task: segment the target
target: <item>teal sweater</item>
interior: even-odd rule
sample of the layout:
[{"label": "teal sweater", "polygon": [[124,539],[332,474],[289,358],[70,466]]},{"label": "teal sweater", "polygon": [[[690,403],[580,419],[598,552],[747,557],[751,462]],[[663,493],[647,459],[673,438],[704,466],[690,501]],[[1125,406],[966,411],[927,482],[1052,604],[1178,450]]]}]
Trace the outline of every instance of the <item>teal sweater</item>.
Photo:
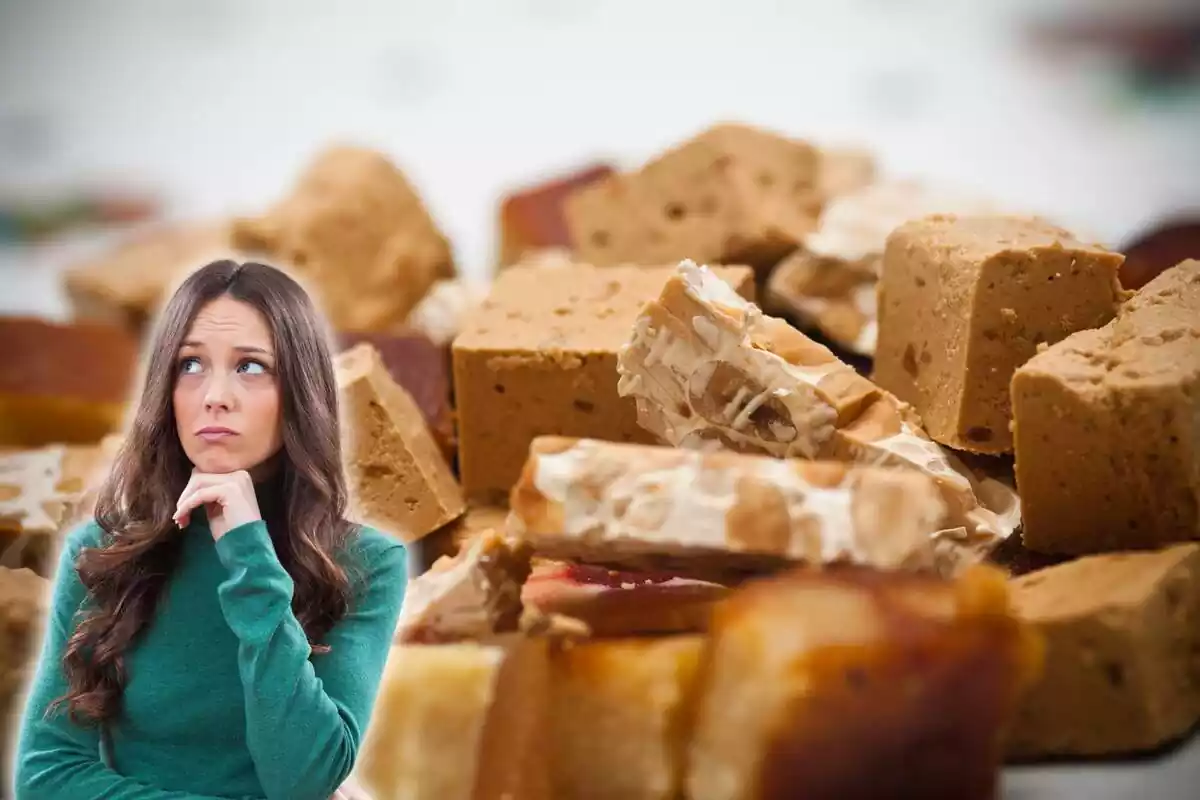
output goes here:
[{"label": "teal sweater", "polygon": [[406,552],[400,542],[364,526],[353,545],[359,590],[349,612],[326,637],[330,652],[314,655],[291,608],[293,582],[277,558],[264,521],[239,525],[214,543],[202,513],[193,513],[179,567],[167,585],[154,618],[126,656],[127,677],[121,714],[108,727],[103,747],[98,729],[72,724],[63,709],[46,719],[47,705],[67,690],[61,657],[86,594],[73,565],[81,548],[99,545],[102,531],[93,520],[70,533],[62,549],[40,661],[30,688],[16,752],[15,800],[209,800],[213,798],[328,799],[351,771],[374,703],[406,584]]}]

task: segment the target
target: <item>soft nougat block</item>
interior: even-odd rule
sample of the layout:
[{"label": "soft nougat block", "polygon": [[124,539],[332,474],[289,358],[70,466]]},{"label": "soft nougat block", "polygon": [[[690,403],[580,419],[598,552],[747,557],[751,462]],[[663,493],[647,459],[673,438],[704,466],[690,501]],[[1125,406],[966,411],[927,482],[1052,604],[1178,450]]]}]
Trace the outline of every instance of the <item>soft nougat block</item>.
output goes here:
[{"label": "soft nougat block", "polygon": [[1013,581],[1011,589],[1017,614],[1040,631],[1046,642],[1045,672],[1023,699],[1008,738],[1008,753],[1017,758],[1115,755],[1153,749],[1184,734],[1200,720],[1200,544],[1183,544],[1161,550],[1092,555],[1026,575]]},{"label": "soft nougat block", "polygon": [[812,228],[824,200],[820,185],[820,155],[812,145],[743,125],[719,124],[659,156],[635,172],[616,175],[574,192],[567,200],[566,216],[576,254],[587,263],[605,265],[625,263],[660,264],[687,258],[727,264],[748,264],[765,273]]},{"label": "soft nougat block", "polygon": [[[538,435],[562,435],[619,441],[652,442],[654,437],[638,426],[635,403],[617,395],[617,354],[644,303],[657,295],[672,272],[666,267],[578,267],[511,267],[498,275],[488,299],[453,344],[455,396],[458,412],[461,474],[467,497],[482,504],[503,505],[519,475],[531,441]],[[731,291],[753,296],[752,271],[744,267],[721,268],[718,279]]]},{"label": "soft nougat block", "polygon": [[500,205],[499,216],[500,238],[499,267],[503,268],[519,262],[530,252],[551,248],[570,248],[571,242],[564,211],[565,200],[573,192],[612,175],[615,171],[608,164],[595,164],[532,186],[524,187],[505,196]]},{"label": "soft nougat block", "polygon": [[307,167],[288,196],[262,216],[235,220],[232,240],[237,247],[278,260],[305,279],[334,328],[341,330],[389,330],[400,324],[437,280],[455,276],[450,246],[414,189],[400,170],[380,152],[338,144],[323,151]]},{"label": "soft nougat block", "polygon": [[365,341],[336,356],[338,382],[346,404],[345,419],[349,441],[347,464],[357,512],[366,520],[408,541],[417,540],[463,514],[466,502],[413,397],[388,374],[378,350]]},{"label": "soft nougat block", "polygon": [[1123,296],[1117,277],[1123,256],[1079,241],[1066,231],[1033,218],[1003,217],[934,216],[900,225],[888,238],[880,284],[879,339],[873,374],[875,382],[915,407],[932,439],[961,450],[995,454],[1012,450],[1010,384],[1013,372],[1035,354],[1040,344],[1055,344],[1076,331],[1100,327],[1112,319]]},{"label": "soft nougat block", "polygon": [[714,612],[688,759],[687,796],[693,800],[841,800],[845,798],[994,798],[998,782],[1002,731],[1023,688],[1039,672],[1041,641],[1010,611],[1003,572],[975,565],[954,582],[907,573],[847,569],[831,571],[799,570],[753,584],[733,595]]},{"label": "soft nougat block", "polygon": [[1191,260],[1163,272],[1121,307],[1116,318],[1102,329],[1082,331],[1041,352],[1015,372],[1011,385],[1016,447],[1016,475],[1025,515],[1024,542],[1030,549],[1048,553],[1078,554],[1120,549],[1143,549],[1200,538],[1200,261]]}]

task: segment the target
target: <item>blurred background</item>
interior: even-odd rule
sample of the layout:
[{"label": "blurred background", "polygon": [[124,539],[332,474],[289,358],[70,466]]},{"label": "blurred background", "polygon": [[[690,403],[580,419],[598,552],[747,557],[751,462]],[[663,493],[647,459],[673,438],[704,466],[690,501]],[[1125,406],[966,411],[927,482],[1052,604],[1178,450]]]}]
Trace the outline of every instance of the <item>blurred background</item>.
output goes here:
[{"label": "blurred background", "polygon": [[1085,237],[1117,247],[1161,221],[1200,210],[1200,103],[1197,4],[1191,0],[847,0],[838,3],[803,0],[463,0],[336,3],[286,0],[3,0],[0,11],[0,313],[29,312],[66,319],[69,311],[55,275],[62,265],[102,249],[136,222],[256,213],[284,194],[303,166],[324,145],[341,140],[379,147],[407,172],[450,240],[463,273],[483,277],[493,269],[497,204],[504,192],[602,158],[630,168],[721,119],[744,121],[823,144],[856,144],[873,150],[887,173],[918,176],[986,193],[1005,203],[1046,214]]}]

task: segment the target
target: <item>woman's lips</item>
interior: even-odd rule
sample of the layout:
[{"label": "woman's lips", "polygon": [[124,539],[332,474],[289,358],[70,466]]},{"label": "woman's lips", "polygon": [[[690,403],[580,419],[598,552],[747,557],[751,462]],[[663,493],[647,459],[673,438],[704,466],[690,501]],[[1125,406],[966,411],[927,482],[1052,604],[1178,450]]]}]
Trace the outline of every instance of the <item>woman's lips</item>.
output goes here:
[{"label": "woman's lips", "polygon": [[197,433],[197,437],[206,442],[211,443],[224,441],[238,435],[237,433],[227,430],[202,430]]}]

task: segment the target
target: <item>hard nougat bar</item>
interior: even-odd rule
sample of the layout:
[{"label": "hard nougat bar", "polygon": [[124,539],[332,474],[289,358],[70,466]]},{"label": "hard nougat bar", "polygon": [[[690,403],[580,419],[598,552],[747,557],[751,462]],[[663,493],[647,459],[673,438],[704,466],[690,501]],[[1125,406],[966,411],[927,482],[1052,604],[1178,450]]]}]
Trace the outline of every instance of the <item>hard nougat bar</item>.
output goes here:
[{"label": "hard nougat bar", "polygon": [[565,199],[573,192],[614,174],[613,168],[606,164],[595,164],[537,185],[523,188],[504,197],[499,207],[499,269],[520,262],[528,253],[549,248],[570,248],[571,241],[564,210]]},{"label": "hard nougat bar", "polygon": [[35,317],[0,317],[0,438],[0,446],[33,447],[57,443],[92,444],[120,426],[137,367],[138,345],[136,338],[123,327],[97,323],[63,324]]},{"label": "hard nougat bar", "polygon": [[484,645],[473,643],[393,646],[356,768],[356,776],[376,800],[551,800],[548,754],[549,655],[548,640],[515,636],[508,642]]},{"label": "hard nougat bar", "polygon": [[1021,759],[1055,756],[1103,756],[1153,750],[1180,737],[1200,722],[1200,544],[1183,544],[1157,551],[1129,552],[1088,556],[1023,576],[1012,582],[1011,590],[1017,614],[1040,631],[1046,643],[1045,672],[1023,699],[1008,737],[1008,754]]},{"label": "hard nougat bar", "polygon": [[888,238],[880,284],[879,343],[872,378],[882,387],[915,407],[932,439],[958,449],[993,454],[1012,452],[1010,384],[1014,370],[1036,354],[1039,345],[1056,343],[1076,331],[1099,327],[1111,320],[1124,296],[1117,277],[1123,256],[1076,240],[1069,232],[1034,218],[934,216],[900,225]]},{"label": "hard nougat bar", "polygon": [[687,796],[693,800],[754,800],[872,798],[986,798],[995,796],[1003,728],[1022,689],[1036,676],[1041,656],[1040,640],[1010,612],[1003,572],[976,564],[954,581],[907,573],[847,569],[828,571],[799,570],[749,585],[718,607],[714,614],[688,758]]},{"label": "hard nougat bar", "polygon": [[579,643],[553,652],[551,662],[550,732],[553,745],[548,758],[551,765],[553,796],[565,800],[676,800],[682,788],[688,718],[705,642],[699,635],[654,638],[632,638]]},{"label": "hard nougat bar", "polygon": [[[538,435],[549,434],[649,443],[653,438],[638,425],[634,402],[617,395],[617,354],[644,303],[658,294],[672,272],[668,267],[596,267],[577,265],[568,267],[511,267],[498,274],[487,300],[452,345],[454,381],[459,427],[461,477],[469,500],[485,505],[504,505],[527,457],[530,442]],[[728,281],[733,290],[753,296],[752,272],[746,267],[724,267],[714,272],[714,279]]]},{"label": "hard nougat bar", "polygon": [[215,260],[230,258],[241,261],[247,259],[232,246],[229,223],[222,221],[195,224],[159,226],[125,240],[111,250],[68,268],[63,277],[63,285],[75,319],[116,324],[138,335],[147,329],[150,321],[166,298],[172,285],[182,280],[189,272]]},{"label": "hard nougat bar", "polygon": [[585,262],[600,265],[627,263],[660,264],[690,258],[716,263],[748,264],[765,273],[812,229],[824,199],[819,187],[820,154],[808,144],[742,125],[721,123],[651,161],[636,172],[616,175],[577,191],[567,199],[566,214],[575,252]]},{"label": "hard nougat bar", "polygon": [[406,390],[389,377],[378,350],[365,341],[336,356],[337,379],[346,405],[345,419],[349,441],[347,471],[352,485],[355,510],[364,519],[408,541],[417,540],[461,515],[466,508],[462,493],[429,430],[421,411]]},{"label": "hard nougat bar", "polygon": [[368,149],[336,145],[321,152],[300,177],[290,194],[262,217],[235,220],[232,243],[245,251],[262,253],[292,269],[309,284],[334,328],[340,330],[389,330],[400,324],[435,281],[455,276],[450,247],[406,177],[384,155]]},{"label": "hard nougat bar", "polygon": [[[1020,514],[1013,497],[994,482],[977,481],[967,468],[926,436],[912,409],[855,372],[831,353],[781,320],[763,315],[758,307],[729,291],[708,269],[685,260],[666,284],[660,296],[646,305],[618,359],[620,395],[636,398],[639,423],[671,445],[693,448],[719,448],[784,457],[837,460],[916,469],[935,479],[948,506],[951,531],[944,539],[947,553],[955,551],[969,561],[1012,533]],[[985,489],[990,500],[987,507],[981,503]]]},{"label": "hard nougat bar", "polygon": [[49,582],[27,569],[9,569],[0,565],[0,787],[10,787],[8,772],[13,762],[11,748],[15,741],[17,708],[16,704],[30,677],[48,603],[50,588]]},{"label": "hard nougat bar", "polygon": [[534,440],[526,466],[512,494],[509,528],[544,556],[655,569],[682,563],[694,570],[707,558],[726,570],[743,561],[746,571],[792,561],[818,565],[849,563],[885,568],[932,569],[936,566],[934,533],[946,528],[946,509],[934,481],[921,473],[738,454],[546,437]]},{"label": "hard nougat bar", "polygon": [[1101,329],[1079,332],[1038,354],[1016,371],[1011,385],[1016,447],[1016,475],[1024,509],[1023,541],[1030,549],[1050,553],[1079,554],[1119,549],[1143,549],[1200,538],[1200,262],[1193,259],[1164,272],[1123,305],[1114,320]]},{"label": "hard nougat bar", "polygon": [[94,473],[104,455],[99,448],[56,445],[37,449],[0,454],[0,565],[10,568],[28,567],[43,576],[50,577],[58,535],[69,522],[75,520],[86,490],[93,485]]},{"label": "hard nougat bar", "polygon": [[507,541],[498,531],[492,530],[481,534],[464,550],[454,557],[445,557],[434,563],[430,570],[411,580],[406,589],[395,638],[398,643],[439,643],[466,640],[482,640],[498,634],[517,631],[522,612],[521,591],[531,571],[529,547]]},{"label": "hard nougat bar", "polygon": [[770,310],[793,317],[803,325],[814,327],[840,347],[852,353],[869,356],[875,352],[878,333],[876,288],[888,235],[904,222],[936,213],[987,213],[993,205],[982,199],[907,180],[874,183],[830,200],[821,215],[816,229],[805,236],[800,247],[771,273],[764,298]]}]

